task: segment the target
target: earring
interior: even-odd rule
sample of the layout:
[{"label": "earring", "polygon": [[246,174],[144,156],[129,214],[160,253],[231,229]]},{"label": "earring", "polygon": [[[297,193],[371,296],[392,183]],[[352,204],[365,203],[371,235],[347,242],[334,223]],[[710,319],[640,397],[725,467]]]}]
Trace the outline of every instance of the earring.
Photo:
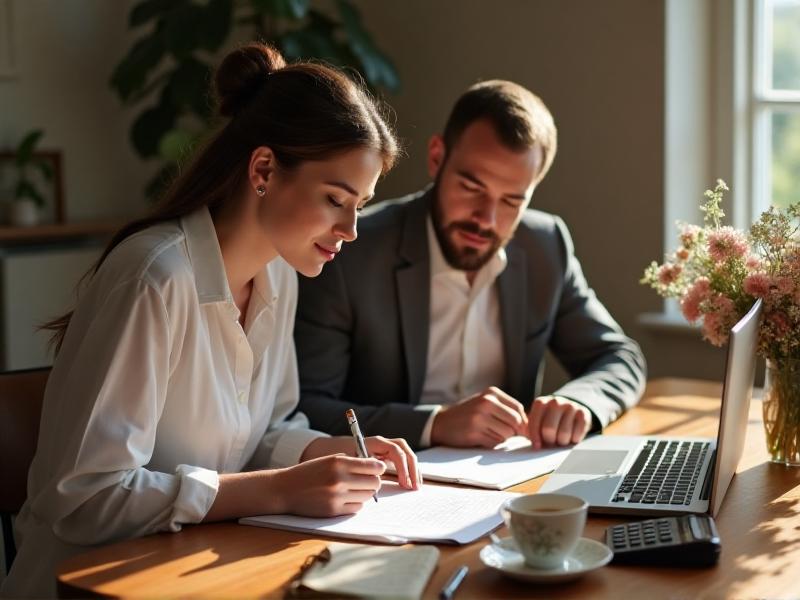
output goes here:
[{"label": "earring", "polygon": [[260,186],[257,186],[255,192],[256,190],[257,195],[261,197],[264,197],[266,193],[265,187],[263,185],[258,185]]}]

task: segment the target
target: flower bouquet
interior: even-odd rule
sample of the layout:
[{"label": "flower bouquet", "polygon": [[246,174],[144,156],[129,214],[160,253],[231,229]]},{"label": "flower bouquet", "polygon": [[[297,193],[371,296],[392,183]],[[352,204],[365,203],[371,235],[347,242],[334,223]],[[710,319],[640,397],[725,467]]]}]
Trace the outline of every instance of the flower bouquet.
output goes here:
[{"label": "flower bouquet", "polygon": [[767,360],[767,377],[763,407],[768,446],[772,461],[800,466],[800,242],[798,238],[800,202],[783,209],[769,207],[747,233],[721,224],[724,213],[721,207],[723,195],[728,189],[724,181],[718,179],[715,188],[705,192],[706,202],[700,207],[704,214],[704,227],[679,222],[679,246],[661,265],[654,261],[646,269],[641,283],[648,285],[663,297],[678,299],[682,313],[689,322],[700,322],[704,339],[717,346],[726,344],[731,327],[749,310],[758,297],[764,300],[758,350]]}]

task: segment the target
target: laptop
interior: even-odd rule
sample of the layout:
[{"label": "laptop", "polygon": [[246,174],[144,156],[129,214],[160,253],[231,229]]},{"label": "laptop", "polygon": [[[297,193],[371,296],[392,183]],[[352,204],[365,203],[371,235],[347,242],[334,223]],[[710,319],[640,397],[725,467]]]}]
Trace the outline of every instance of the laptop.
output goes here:
[{"label": "laptop", "polygon": [[719,425],[717,438],[598,435],[580,442],[541,487],[540,492],[572,494],[584,499],[593,513],[662,515],[691,513],[709,513],[714,518],[718,513],[743,451],[750,401],[752,396],[761,305],[759,299],[744,317],[732,328],[728,347]]}]

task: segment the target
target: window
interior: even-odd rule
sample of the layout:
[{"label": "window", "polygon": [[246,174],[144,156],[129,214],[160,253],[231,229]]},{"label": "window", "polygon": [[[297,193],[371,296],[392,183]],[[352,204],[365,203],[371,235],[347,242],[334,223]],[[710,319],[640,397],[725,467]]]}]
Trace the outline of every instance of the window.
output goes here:
[{"label": "window", "polygon": [[782,207],[800,201],[800,0],[754,0],[753,21],[753,65],[751,110],[753,198],[750,218],[754,219],[771,204]]}]

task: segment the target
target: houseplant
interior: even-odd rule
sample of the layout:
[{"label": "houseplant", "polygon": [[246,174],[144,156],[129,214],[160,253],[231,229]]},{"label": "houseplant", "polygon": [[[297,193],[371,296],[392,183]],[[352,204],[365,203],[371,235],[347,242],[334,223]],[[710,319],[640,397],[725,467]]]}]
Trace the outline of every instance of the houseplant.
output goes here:
[{"label": "houseplant", "polygon": [[130,11],[129,28],[143,32],[115,69],[109,82],[122,101],[140,109],[130,131],[132,145],[140,158],[159,161],[161,167],[145,191],[153,198],[174,175],[182,158],[211,127],[212,112],[207,90],[218,52],[236,34],[241,38],[265,40],[277,46],[287,59],[316,58],[360,72],[369,86],[395,92],[399,87],[399,79],[393,64],[378,47],[362,23],[358,11],[349,0],[322,1],[300,0],[141,0]]},{"label": "houseplant", "polygon": [[706,201],[700,208],[705,214],[703,227],[680,223],[679,247],[661,264],[653,261],[640,281],[664,297],[678,299],[684,317],[690,322],[700,322],[704,339],[719,347],[727,342],[729,329],[747,312],[758,297],[764,301],[759,333],[758,352],[768,361],[763,405],[764,421],[769,452],[773,461],[788,465],[800,466],[800,241],[797,236],[800,226],[800,202],[781,208],[769,207],[747,233],[721,224],[724,214],[721,205],[727,185],[719,179],[715,188],[705,192]]},{"label": "houseplant", "polygon": [[21,226],[29,226],[36,225],[39,221],[39,211],[45,204],[45,199],[39,188],[41,181],[50,182],[53,178],[53,169],[49,162],[35,153],[36,147],[43,135],[43,130],[33,130],[24,136],[14,152],[14,165],[16,172],[16,181],[10,211],[10,220],[12,225]]}]

